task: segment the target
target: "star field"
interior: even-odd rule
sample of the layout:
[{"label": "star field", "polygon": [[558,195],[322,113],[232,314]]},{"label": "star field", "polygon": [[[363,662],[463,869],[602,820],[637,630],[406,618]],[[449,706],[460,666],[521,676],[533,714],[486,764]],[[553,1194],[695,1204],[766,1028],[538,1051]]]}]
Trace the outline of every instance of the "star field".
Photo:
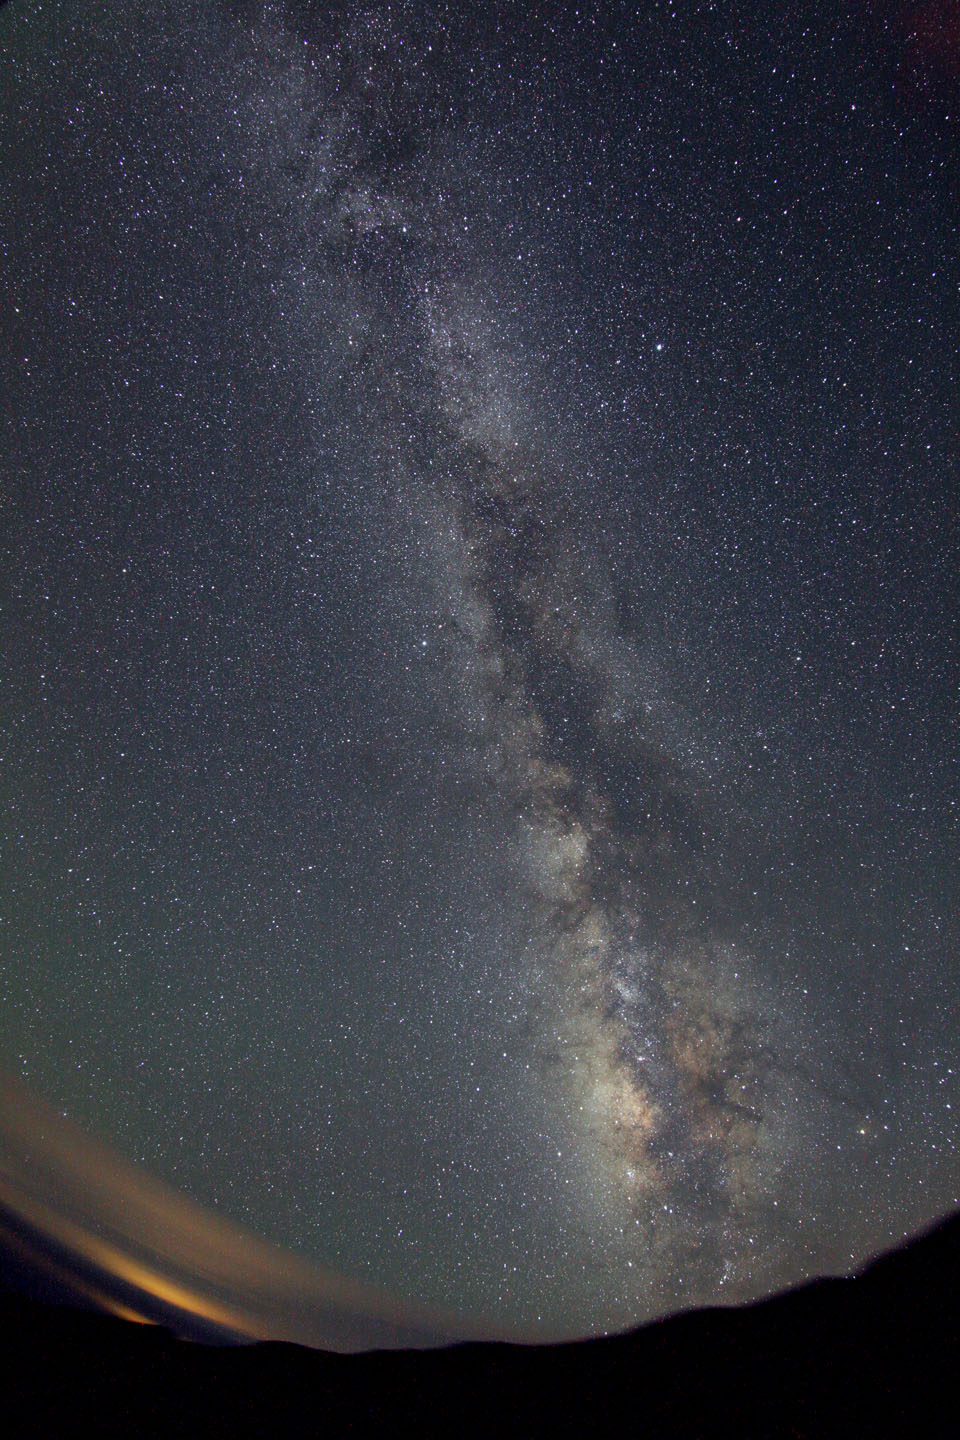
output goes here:
[{"label": "star field", "polygon": [[958,33],[942,8],[868,4],[837,20],[814,7],[411,5],[61,3],[6,6],[0,210],[3,428],[0,1049],[4,1064],[132,1159],[273,1240],[407,1297],[551,1334],[620,1328],[687,1305],[743,1300],[814,1274],[843,1271],[959,1204],[957,825]]}]

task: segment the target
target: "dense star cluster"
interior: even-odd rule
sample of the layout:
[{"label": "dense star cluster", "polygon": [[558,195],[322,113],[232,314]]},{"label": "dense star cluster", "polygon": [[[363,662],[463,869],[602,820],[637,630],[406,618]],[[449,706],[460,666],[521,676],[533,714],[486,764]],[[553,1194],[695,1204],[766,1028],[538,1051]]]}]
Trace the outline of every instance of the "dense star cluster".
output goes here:
[{"label": "dense star cluster", "polygon": [[0,1053],[6,1066],[151,1171],[289,1247],[411,1297],[551,1335],[622,1327],[686,1305],[748,1298],[814,1273],[845,1270],[960,1202],[956,818],[958,339],[957,35],[941,6],[863,5],[838,18],[802,6],[441,4],[162,4],[10,3],[0,16],[7,67],[0,141],[3,440],[0,588],[4,685]]}]

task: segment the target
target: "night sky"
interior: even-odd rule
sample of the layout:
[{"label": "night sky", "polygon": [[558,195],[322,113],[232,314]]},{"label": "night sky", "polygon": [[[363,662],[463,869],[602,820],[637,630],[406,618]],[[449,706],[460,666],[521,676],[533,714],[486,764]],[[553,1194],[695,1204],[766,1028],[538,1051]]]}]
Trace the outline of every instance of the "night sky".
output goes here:
[{"label": "night sky", "polygon": [[0,11],[0,680],[0,1055],[7,1068],[146,1169],[281,1244],[406,1296],[546,1334],[619,1328],[686,1305],[734,1301],[857,1263],[960,1203],[960,926],[957,911],[957,495],[960,490],[960,15],[951,4],[772,5],[276,4],[45,0]]}]

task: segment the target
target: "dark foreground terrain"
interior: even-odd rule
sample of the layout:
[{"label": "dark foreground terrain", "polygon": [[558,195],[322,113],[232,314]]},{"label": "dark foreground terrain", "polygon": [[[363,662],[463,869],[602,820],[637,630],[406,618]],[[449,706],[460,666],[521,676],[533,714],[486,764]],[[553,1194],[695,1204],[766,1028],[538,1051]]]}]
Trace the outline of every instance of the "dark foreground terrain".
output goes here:
[{"label": "dark foreground terrain", "polygon": [[960,1342],[957,1289],[960,1266],[960,1216],[870,1266],[859,1278],[823,1280],[744,1309],[691,1312],[615,1338],[549,1347],[470,1344],[443,1350],[334,1355],[282,1344],[216,1348],[179,1341],[163,1329],[42,1303],[8,1291],[0,1295],[0,1324],[6,1376],[3,1432],[12,1436],[94,1434],[205,1436],[501,1436],[926,1435],[960,1433]]}]

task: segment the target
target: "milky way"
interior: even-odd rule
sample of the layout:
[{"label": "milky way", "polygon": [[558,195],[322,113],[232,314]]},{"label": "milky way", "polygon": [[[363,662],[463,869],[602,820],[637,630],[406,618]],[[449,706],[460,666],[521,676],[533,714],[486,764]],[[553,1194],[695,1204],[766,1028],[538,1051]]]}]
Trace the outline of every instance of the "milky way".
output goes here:
[{"label": "milky way", "polygon": [[[515,818],[517,877],[534,925],[536,963],[529,981],[538,1018],[530,1040],[572,1116],[578,1142],[598,1175],[600,1204],[627,1228],[651,1288],[665,1269],[682,1270],[696,1251],[698,1276],[730,1282],[750,1233],[775,1200],[796,1134],[789,1123],[802,1081],[789,1067],[789,997],[761,993],[751,959],[725,938],[718,915],[700,918],[688,891],[697,859],[682,830],[697,825],[684,756],[669,753],[645,718],[657,697],[619,706],[623,667],[635,659],[613,616],[608,577],[601,575],[591,601],[578,603],[578,577],[590,547],[568,514],[557,514],[556,484],[528,461],[503,414],[509,399],[477,381],[490,372],[482,343],[455,342],[432,302],[425,323],[447,430],[449,481],[435,523],[444,530],[453,571],[445,574],[445,601],[456,600],[452,619],[465,638],[465,721],[476,736],[482,780],[505,798]],[[607,794],[612,773],[630,775],[621,812]],[[745,1275],[755,1285],[755,1261]]]},{"label": "milky way", "polygon": [[23,144],[6,158],[5,245],[17,262],[3,362],[16,409],[4,435],[12,487],[3,596],[12,680],[6,790],[5,1062],[138,1162],[282,1243],[404,1294],[554,1334],[622,1326],[684,1305],[747,1298],[822,1270],[844,1270],[955,1203],[956,928],[951,909],[951,555],[942,526],[957,435],[945,288],[956,259],[939,73],[872,20],[837,31],[630,11],[538,18],[522,8],[208,6],[196,10],[8,6]]}]

